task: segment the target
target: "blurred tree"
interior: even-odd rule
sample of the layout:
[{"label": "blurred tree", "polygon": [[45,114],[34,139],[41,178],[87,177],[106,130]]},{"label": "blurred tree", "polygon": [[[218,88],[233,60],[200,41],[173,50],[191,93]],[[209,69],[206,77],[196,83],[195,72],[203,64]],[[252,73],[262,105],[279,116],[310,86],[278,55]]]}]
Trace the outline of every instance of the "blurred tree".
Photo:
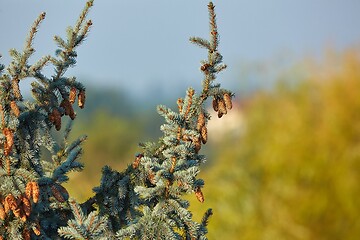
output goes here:
[{"label": "blurred tree", "polygon": [[[360,206],[358,202],[360,191],[358,184],[360,179],[360,61],[358,52],[350,51],[340,56],[327,55],[329,57],[323,66],[312,62],[306,75],[310,77],[301,81],[288,83],[281,81],[273,91],[260,92],[252,98],[245,108],[246,124],[245,136],[231,139],[219,147],[224,150],[219,152],[218,159],[213,166],[204,173],[209,185],[204,190],[209,204],[213,205],[216,217],[209,225],[209,239],[242,239],[353,239],[360,235]],[[194,211],[203,211],[202,207],[193,202]]]}]

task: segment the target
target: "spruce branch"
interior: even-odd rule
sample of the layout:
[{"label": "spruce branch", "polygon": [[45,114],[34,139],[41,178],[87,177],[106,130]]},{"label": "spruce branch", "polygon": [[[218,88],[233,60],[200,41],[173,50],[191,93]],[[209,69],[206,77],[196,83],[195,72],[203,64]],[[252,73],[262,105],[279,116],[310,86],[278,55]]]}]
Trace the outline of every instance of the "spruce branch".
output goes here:
[{"label": "spruce branch", "polygon": [[74,66],[76,62],[75,59],[77,55],[76,51],[74,51],[77,46],[81,44],[89,32],[92,22],[91,20],[85,21],[90,9],[93,5],[93,0],[89,0],[86,4],[84,8],[79,16],[77,21],[74,27],[67,27],[67,41],[63,40],[61,37],[57,36],[54,37],[55,42],[57,43],[60,48],[56,52],[60,59],[61,60],[54,60],[54,64],[56,69],[56,73],[53,77],[53,81],[56,81],[61,78],[65,72],[69,67]]},{"label": "spruce branch", "polygon": [[35,21],[32,26],[28,36],[26,40],[25,47],[24,49],[30,49],[32,45],[36,32],[37,33],[40,23],[45,19],[46,13],[44,12],[42,12]]},{"label": "spruce branch", "polygon": [[[226,67],[218,50],[219,39],[213,3],[208,4],[210,24],[210,40],[194,37],[189,40],[203,48],[208,49],[208,59],[202,61],[200,70],[204,73],[203,86],[200,96],[192,87],[187,90],[185,96],[177,100],[177,111],[161,105],[156,109],[164,118],[165,122],[160,128],[164,135],[156,142],[141,143],[142,152],[136,155],[134,161],[122,172],[118,172],[106,166],[103,170],[100,186],[93,189],[96,194],[81,205],[70,197],[68,191],[60,184],[68,180],[68,172],[75,170],[82,170],[83,166],[79,161],[82,151],[82,144],[87,137],[81,137],[71,143],[67,143],[72,123],[76,116],[73,106],[76,102],[81,109],[85,106],[85,87],[73,77],[69,77],[65,75],[67,69],[75,65],[77,54],[76,49],[87,36],[92,22],[86,18],[94,1],[90,0],[84,8],[74,26],[67,29],[67,38],[53,37],[58,47],[54,57],[48,56],[41,58],[32,65],[27,64],[28,59],[33,52],[32,43],[38,27],[44,16],[44,13],[35,21],[26,42],[25,48],[22,53],[14,49],[10,51],[13,61],[7,69],[7,74],[2,74],[3,68],[0,64],[0,109],[1,121],[0,142],[2,147],[0,153],[0,239],[21,237],[25,239],[35,238],[48,239],[111,239],[128,237],[135,239],[206,239],[208,217],[213,213],[208,209],[200,224],[193,220],[188,201],[181,198],[186,194],[193,193],[200,202],[204,202],[205,198],[201,190],[204,185],[204,180],[198,178],[201,164],[205,162],[205,157],[200,152],[202,145],[207,143],[208,137],[207,123],[211,119],[204,102],[209,98],[213,98],[213,107],[220,117],[226,114],[232,107],[232,92],[221,88],[215,81],[217,74]],[[33,102],[23,101],[16,81],[26,77],[36,78],[32,84]],[[63,116],[69,116],[69,123],[65,129],[63,141],[59,143],[51,134],[51,129],[61,130],[63,123]],[[55,66],[55,73],[50,77],[43,74],[42,69],[48,64]],[[44,147],[50,152],[53,161],[47,161],[42,153]]]},{"label": "spruce branch", "polygon": [[72,219],[67,222],[68,226],[66,227],[61,227],[57,230],[60,236],[68,239],[84,239],[82,240],[91,239],[107,239],[101,235],[106,230],[107,224],[107,218],[98,216],[97,212],[94,211],[88,214],[85,214],[78,203],[72,198],[69,202],[72,212],[74,216],[74,219]]},{"label": "spruce branch", "polygon": [[[199,152],[202,144],[206,144],[208,137],[207,124],[210,119],[210,115],[205,108],[205,101],[210,97],[216,99],[217,111],[224,115],[231,106],[232,93],[227,90],[220,88],[220,84],[214,84],[216,74],[225,69],[226,65],[222,63],[222,56],[218,51],[218,44],[219,40],[214,9],[214,5],[211,2],[208,6],[210,22],[210,41],[195,37],[189,40],[201,47],[208,49],[208,59],[202,62],[201,70],[204,74],[203,88],[200,96],[192,87],[188,89],[184,98],[179,98],[177,102],[178,108],[178,113],[163,105],[157,106],[157,112],[165,118],[165,123],[160,128],[163,134],[157,143],[142,143],[143,152],[136,155],[135,160],[124,173],[132,176],[128,184],[128,189],[133,189],[139,198],[135,206],[143,213],[136,215],[136,221],[127,224],[123,224],[116,234],[118,238],[128,237],[136,239],[161,239],[165,238],[176,239],[205,239],[207,220],[212,212],[206,212],[202,223],[197,223],[192,220],[192,215],[188,209],[188,203],[181,199],[184,194],[193,193],[200,202],[204,202],[204,196],[201,189],[204,185],[204,181],[196,178],[205,159]],[[101,187],[95,189],[95,203],[102,208],[102,203],[98,201],[98,195],[110,187],[114,188],[119,181],[112,182],[106,187],[104,181],[108,178],[103,176]],[[128,191],[125,195],[132,192]]]},{"label": "spruce branch", "polygon": [[[35,51],[33,47],[33,42],[40,24],[45,17],[45,13],[40,14],[33,24],[26,39],[24,48],[21,52],[11,48],[9,52],[13,60],[6,69],[0,64],[0,116],[1,120],[0,143],[0,218],[5,221],[0,221],[0,239],[28,239],[32,238],[51,239],[58,238],[57,228],[65,225],[70,216],[70,209],[66,202],[69,198],[68,191],[60,184],[68,179],[67,175],[70,171],[83,169],[83,165],[78,161],[82,152],[81,144],[86,138],[81,137],[70,145],[67,141],[70,129],[65,130],[64,144],[58,144],[57,139],[50,133],[53,127],[60,131],[62,115],[68,115],[71,121],[76,117],[72,104],[78,96],[80,108],[84,107],[85,99],[85,87],[73,77],[66,77],[65,73],[68,67],[74,65],[77,54],[75,50],[83,41],[87,35],[92,22],[85,19],[93,1],[89,2],[81,15],[73,38],[62,41],[56,39],[62,49],[63,58],[56,58],[48,55],[41,58],[33,64],[29,64],[29,59]],[[19,86],[19,81],[25,79],[36,79],[31,84],[34,101],[24,101]],[[46,76],[42,72],[44,67],[49,64],[55,65],[55,78]],[[93,214],[87,225],[93,236],[99,236],[96,225]],[[44,147],[53,155],[53,162],[44,159],[49,155],[44,154]]]},{"label": "spruce branch", "polygon": [[22,100],[22,97],[19,86],[19,81],[24,78],[28,76],[28,67],[27,62],[30,57],[35,51],[32,47],[33,40],[41,22],[44,20],[46,14],[43,11],[39,16],[34,22],[32,26],[28,36],[25,42],[25,47],[24,45],[23,53],[20,53],[13,49],[9,52],[11,56],[12,54],[13,60],[8,69],[8,72],[11,73],[12,78],[11,82],[12,86],[12,91],[14,95],[15,100]]}]

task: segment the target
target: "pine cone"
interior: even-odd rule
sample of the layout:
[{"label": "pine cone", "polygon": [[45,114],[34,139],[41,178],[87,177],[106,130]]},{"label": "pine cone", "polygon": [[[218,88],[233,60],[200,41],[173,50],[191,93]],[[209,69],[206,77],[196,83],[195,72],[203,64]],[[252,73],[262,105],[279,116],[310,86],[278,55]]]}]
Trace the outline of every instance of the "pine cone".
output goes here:
[{"label": "pine cone", "polygon": [[218,100],[215,98],[213,98],[212,105],[215,112],[218,112],[219,109],[218,104]]},{"label": "pine cone", "polygon": [[34,182],[28,182],[25,189],[25,195],[29,200],[32,196],[32,183]]},{"label": "pine cone", "polygon": [[197,130],[199,131],[201,130],[203,126],[205,126],[206,121],[205,120],[205,116],[203,112],[201,112],[198,117],[197,124]]},{"label": "pine cone", "polygon": [[26,216],[30,216],[32,207],[31,204],[30,200],[25,196],[22,196],[22,206],[23,212],[24,212]]},{"label": "pine cone", "polygon": [[202,192],[200,187],[197,187],[195,191],[195,195],[199,202],[203,203],[204,201],[204,196]]},{"label": "pine cone", "polygon": [[225,93],[223,97],[226,108],[230,110],[232,109],[232,100],[231,96],[227,93]]},{"label": "pine cone", "polygon": [[61,128],[61,115],[59,111],[55,108],[54,108],[52,112],[49,116],[50,123],[51,121],[55,126],[55,127],[58,132]]},{"label": "pine cone", "polygon": [[76,98],[77,90],[75,87],[73,87],[70,89],[69,96],[69,102],[72,104],[74,104]]},{"label": "pine cone", "polygon": [[85,95],[85,91],[83,90],[79,92],[78,97],[78,105],[80,108],[84,108],[85,100],[86,96]]},{"label": "pine cone", "polygon": [[68,199],[69,195],[66,189],[62,186],[58,184],[54,185],[51,186],[52,193],[56,200],[58,200],[60,202],[64,202]]},{"label": "pine cone", "polygon": [[11,101],[10,103],[10,107],[16,117],[18,117],[20,115],[20,111],[18,106],[17,105],[15,101]]},{"label": "pine cone", "polygon": [[73,120],[74,120],[76,116],[76,115],[70,101],[67,99],[65,99],[61,102],[60,107],[61,107],[65,109],[65,115],[71,116],[69,117]]},{"label": "pine cone", "polygon": [[201,139],[203,144],[206,144],[208,136],[207,138],[207,127],[204,125],[201,129],[200,133],[201,135]]},{"label": "pine cone", "polygon": [[201,140],[198,138],[194,138],[193,141],[195,148],[195,152],[198,153],[200,151],[201,147]]},{"label": "pine cone", "polygon": [[13,137],[13,131],[8,128],[4,128],[3,131],[4,136],[5,134],[6,141],[4,145],[4,152],[5,156],[7,156],[11,153],[14,142]]},{"label": "pine cone", "polygon": [[36,203],[37,203],[39,199],[40,191],[39,186],[37,182],[32,182],[32,194],[33,202]]},{"label": "pine cone", "polygon": [[18,208],[18,206],[15,198],[12,194],[8,194],[6,198],[5,197],[5,202],[6,202],[8,207],[7,208],[11,210],[14,210]]},{"label": "pine cone", "polygon": [[219,99],[218,102],[218,116],[220,119],[223,115],[227,114],[226,106],[225,105],[225,101],[223,99]]}]

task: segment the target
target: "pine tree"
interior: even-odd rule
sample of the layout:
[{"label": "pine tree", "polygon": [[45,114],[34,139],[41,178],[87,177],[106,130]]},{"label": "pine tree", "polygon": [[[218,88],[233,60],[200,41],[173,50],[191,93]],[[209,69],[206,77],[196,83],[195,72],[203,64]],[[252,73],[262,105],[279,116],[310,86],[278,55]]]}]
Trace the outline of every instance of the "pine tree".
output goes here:
[{"label": "pine tree", "polygon": [[[32,65],[28,62],[34,51],[32,43],[40,24],[45,19],[45,13],[40,14],[32,26],[22,51],[10,49],[12,60],[8,67],[0,64],[0,114],[1,118],[0,149],[0,239],[198,239],[206,239],[208,218],[212,215],[211,209],[206,211],[200,223],[194,221],[188,208],[190,203],[182,198],[186,194],[193,194],[200,202],[204,202],[204,196],[201,190],[205,182],[197,177],[205,157],[199,153],[202,146],[208,140],[207,125],[210,115],[205,108],[205,100],[212,99],[214,109],[221,118],[232,106],[232,92],[221,88],[215,81],[218,73],[227,67],[222,62],[222,56],[218,50],[219,37],[217,29],[214,5],[210,2],[208,6],[210,18],[210,40],[194,37],[190,38],[191,42],[208,50],[208,59],[202,61],[200,69],[204,75],[201,93],[197,94],[193,88],[188,89],[184,98],[179,98],[177,102],[178,107],[176,111],[162,105],[157,107],[158,113],[164,117],[165,122],[161,127],[163,135],[157,142],[140,143],[142,153],[136,155],[134,162],[121,172],[114,170],[107,166],[103,167],[100,185],[94,188],[94,196],[83,203],[79,203],[70,196],[63,184],[69,179],[67,174],[72,171],[81,171],[84,166],[79,162],[82,152],[82,144],[87,136],[82,136],[73,142],[69,142],[72,121],[77,117],[73,107],[76,101],[80,109],[85,106],[85,87],[73,77],[66,76],[67,69],[75,65],[77,56],[76,49],[87,38],[92,22],[86,18],[93,3],[89,0],[74,26],[68,28],[66,40],[58,36],[53,37],[58,47],[54,56],[44,56]],[[31,84],[32,100],[24,100],[18,82],[30,79],[34,80]],[[42,70],[47,65],[53,65],[54,73],[50,76],[43,75]],[[62,130],[63,138],[60,142],[54,137],[53,129]]]}]

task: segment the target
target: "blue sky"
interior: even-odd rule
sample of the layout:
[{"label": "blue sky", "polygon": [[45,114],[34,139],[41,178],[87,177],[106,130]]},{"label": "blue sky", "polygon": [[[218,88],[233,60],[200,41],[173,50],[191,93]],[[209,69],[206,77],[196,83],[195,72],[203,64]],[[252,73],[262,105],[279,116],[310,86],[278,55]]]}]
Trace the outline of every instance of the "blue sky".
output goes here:
[{"label": "blue sky", "polygon": [[[87,40],[78,50],[78,65],[70,71],[68,75],[75,75],[89,84],[122,89],[131,93],[141,95],[147,90],[153,93],[163,94],[170,93],[172,88],[181,89],[189,85],[198,87],[202,78],[199,68],[199,61],[206,57],[206,51],[187,42],[190,36],[208,37],[207,1],[197,0],[155,0],[151,1],[147,0],[96,0],[89,16],[93,21],[93,27]],[[356,0],[262,0],[224,0],[215,2],[220,35],[221,36],[220,49],[229,68],[220,76],[225,86],[236,82],[243,63],[270,61],[280,55],[285,55],[287,59],[296,61],[306,56],[320,56],[328,47],[340,51],[360,44],[360,1]],[[45,11],[47,15],[37,35],[34,46],[38,50],[32,61],[43,55],[54,52],[56,48],[52,38],[55,34],[64,36],[66,27],[74,24],[85,3],[79,0],[46,1],[34,0],[0,0],[0,19],[1,25],[0,52],[3,56],[0,61],[5,64],[9,63],[8,48],[22,49],[25,37],[31,24],[41,12]]]}]

